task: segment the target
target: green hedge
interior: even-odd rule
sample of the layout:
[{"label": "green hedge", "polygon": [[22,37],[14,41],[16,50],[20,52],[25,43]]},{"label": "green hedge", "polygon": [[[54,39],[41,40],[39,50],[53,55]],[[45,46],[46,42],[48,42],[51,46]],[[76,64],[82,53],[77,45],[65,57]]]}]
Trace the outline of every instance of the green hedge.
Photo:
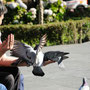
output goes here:
[{"label": "green hedge", "polygon": [[83,11],[79,10],[74,9],[76,10],[73,12],[68,9],[67,8],[66,12],[64,16],[64,20],[68,20],[71,19],[76,20],[80,20],[86,17],[90,17],[90,6],[89,8],[85,8]]},{"label": "green hedge", "polygon": [[90,39],[90,18],[86,19],[74,21],[72,20],[70,21],[71,20],[64,22],[57,22],[49,24],[39,25],[32,25],[26,24],[28,25],[24,24],[26,25],[4,25],[0,26],[0,29],[3,35],[2,40],[4,40],[7,36],[8,34],[13,33],[15,35],[15,39],[27,43],[31,45],[36,45],[34,44],[39,43],[39,41],[40,37],[46,33],[47,35],[47,44],[46,44],[47,46],[50,45],[68,44],[75,43],[81,43],[87,41],[89,41]]}]

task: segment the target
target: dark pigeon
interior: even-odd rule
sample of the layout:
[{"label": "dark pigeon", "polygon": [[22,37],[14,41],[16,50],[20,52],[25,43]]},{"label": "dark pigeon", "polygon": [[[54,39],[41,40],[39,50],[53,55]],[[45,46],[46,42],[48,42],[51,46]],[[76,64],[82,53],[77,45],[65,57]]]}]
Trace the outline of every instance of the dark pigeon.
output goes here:
[{"label": "dark pigeon", "polygon": [[80,90],[89,90],[89,88],[86,77],[84,77],[83,80],[83,82],[79,89]]},{"label": "dark pigeon", "polygon": [[[49,52],[45,52],[44,55],[44,61],[43,59],[44,62],[49,60],[57,62],[59,66],[61,64],[62,62],[62,61],[70,57],[66,56],[68,53],[69,55],[69,52],[65,52],[57,51],[47,51]],[[38,46],[37,44],[34,49],[36,50]]]}]

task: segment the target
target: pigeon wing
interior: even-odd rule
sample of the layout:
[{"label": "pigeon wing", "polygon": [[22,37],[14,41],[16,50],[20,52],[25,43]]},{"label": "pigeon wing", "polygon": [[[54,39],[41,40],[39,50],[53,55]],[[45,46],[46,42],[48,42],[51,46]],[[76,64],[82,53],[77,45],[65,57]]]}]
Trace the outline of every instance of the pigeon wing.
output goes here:
[{"label": "pigeon wing", "polygon": [[15,40],[14,42],[14,46],[12,50],[11,51],[11,55],[14,56],[19,57],[22,61],[26,62],[29,66],[32,65],[32,61],[27,57],[27,50],[30,49],[28,50],[33,49],[32,47],[19,41]]},{"label": "pigeon wing", "polygon": [[22,57],[26,59],[28,59],[26,55],[26,49],[30,47],[30,46],[20,42],[20,41],[15,40],[14,42],[14,46],[12,50],[11,51],[11,55],[14,56],[18,57]]},{"label": "pigeon wing", "polygon": [[40,42],[36,52],[36,59],[35,64],[34,62],[35,65],[39,63],[38,59],[37,58],[38,58],[38,54],[42,49],[44,46],[46,42],[46,39],[47,35],[45,33],[45,36],[44,34],[40,40]]},{"label": "pigeon wing", "polygon": [[44,46],[46,44],[46,40],[47,36],[46,34],[42,36],[40,40],[39,46],[38,47],[36,55],[37,53],[38,55],[39,50],[40,52],[41,50]]}]

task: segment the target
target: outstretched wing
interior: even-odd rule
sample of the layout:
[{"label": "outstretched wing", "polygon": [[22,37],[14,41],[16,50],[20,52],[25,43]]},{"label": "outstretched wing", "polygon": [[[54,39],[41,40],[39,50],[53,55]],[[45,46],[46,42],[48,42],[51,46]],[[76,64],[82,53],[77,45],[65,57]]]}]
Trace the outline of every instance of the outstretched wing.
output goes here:
[{"label": "outstretched wing", "polygon": [[14,42],[14,46],[12,50],[11,51],[11,55],[18,57],[22,57],[27,58],[26,55],[26,49],[30,47],[31,46],[25,45],[27,44],[22,43],[19,41],[15,40]]},{"label": "outstretched wing", "polygon": [[41,52],[41,50],[44,46],[46,44],[46,40],[47,36],[46,34],[41,37],[39,45],[37,51],[37,55],[40,50]]},{"label": "outstretched wing", "polygon": [[44,34],[40,40],[40,42],[36,52],[36,59],[34,65],[38,64],[39,62],[38,57],[39,51],[40,53],[42,49],[46,43],[46,39],[47,35],[45,33],[45,36]]},{"label": "outstretched wing", "polygon": [[36,50],[36,56],[35,61],[33,65],[34,68],[33,69],[32,73],[37,76],[44,76],[44,73],[40,66],[42,65],[43,61],[43,53],[41,51],[46,42],[46,39],[47,35],[45,33],[45,36],[44,34],[40,40],[40,42]]},{"label": "outstretched wing", "polygon": [[22,43],[19,41],[15,40],[14,42],[14,46],[12,50],[11,51],[11,55],[14,56],[19,57],[20,60],[18,61],[26,62],[29,66],[33,64],[32,63],[31,58],[30,60],[27,56],[27,49],[31,50],[34,49],[30,46],[26,44]]}]

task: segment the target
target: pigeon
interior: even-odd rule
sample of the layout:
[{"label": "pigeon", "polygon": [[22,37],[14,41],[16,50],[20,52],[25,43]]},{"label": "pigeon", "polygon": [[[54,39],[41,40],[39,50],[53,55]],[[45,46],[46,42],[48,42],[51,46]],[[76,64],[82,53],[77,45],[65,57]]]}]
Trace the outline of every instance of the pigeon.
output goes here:
[{"label": "pigeon", "polygon": [[[44,62],[50,60],[56,62],[57,62],[59,67],[64,68],[64,65],[62,61],[70,57],[66,56],[68,53],[69,55],[69,52],[65,52],[57,51],[48,51],[44,53],[44,59],[43,57],[44,61],[43,59]],[[36,45],[34,49],[35,51],[39,45]]]},{"label": "pigeon", "polygon": [[83,82],[80,88],[78,89],[81,90],[89,90],[89,88],[86,77],[84,77],[83,80]]},{"label": "pigeon", "polygon": [[12,66],[16,66],[23,62],[26,62],[28,66],[33,66],[33,68],[32,73],[36,76],[44,76],[45,74],[41,68],[41,67],[43,63],[43,58],[44,56],[42,52],[42,48],[43,48],[46,42],[46,38],[47,37],[46,33],[45,36],[44,34],[40,40],[40,42],[38,47],[35,51],[34,48],[29,45],[26,44],[16,40],[14,42],[14,46],[12,50],[11,51],[11,55],[14,56],[19,57],[19,58],[16,62],[12,63]]},{"label": "pigeon", "polygon": [[44,54],[44,61],[50,60],[54,61],[58,63],[59,66],[63,60],[68,58],[68,56],[64,56],[70,53],[66,52],[56,51],[49,51],[45,53]]},{"label": "pigeon", "polygon": [[19,57],[19,58],[16,62],[11,65],[16,66],[20,63],[25,62],[26,62],[28,66],[33,66],[33,70],[32,73],[37,76],[43,76],[46,74],[42,71],[41,67],[45,65],[42,65],[45,63],[43,62],[50,60],[58,63],[59,67],[64,67],[63,62],[62,61],[70,57],[66,56],[66,55],[70,53],[68,52],[54,51],[48,51],[44,53],[42,53],[42,49],[46,42],[46,33],[41,39],[39,45],[37,45],[33,48],[29,45],[22,43],[19,41],[15,40],[14,47],[12,50],[11,55]]}]

